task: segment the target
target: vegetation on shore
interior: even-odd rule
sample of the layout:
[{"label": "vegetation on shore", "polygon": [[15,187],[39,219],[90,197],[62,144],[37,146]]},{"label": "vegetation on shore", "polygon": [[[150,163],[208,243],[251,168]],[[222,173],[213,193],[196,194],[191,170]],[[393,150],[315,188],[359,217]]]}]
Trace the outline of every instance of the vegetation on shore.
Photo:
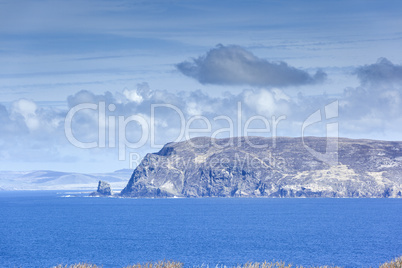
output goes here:
[{"label": "vegetation on shore", "polygon": [[381,267],[378,268],[402,268],[402,256],[397,258],[396,258],[393,260],[389,262],[387,262],[379,266]]},{"label": "vegetation on shore", "polygon": [[[251,262],[241,265],[233,266],[225,266],[223,265],[218,268],[281,268],[308,268],[303,266],[295,266],[291,264],[286,264],[280,261],[278,262],[266,262],[261,263],[255,262]],[[183,268],[184,264],[180,262],[170,261],[160,261],[158,262],[154,262],[140,263],[123,267],[126,268]],[[402,256],[391,261],[381,264],[378,268],[402,268]],[[52,268],[99,268],[103,267],[92,264],[80,263],[79,264],[65,265],[61,265],[55,266]],[[320,266],[318,267],[308,267],[311,268],[340,268],[337,266]],[[204,265],[197,268],[207,268]]]}]

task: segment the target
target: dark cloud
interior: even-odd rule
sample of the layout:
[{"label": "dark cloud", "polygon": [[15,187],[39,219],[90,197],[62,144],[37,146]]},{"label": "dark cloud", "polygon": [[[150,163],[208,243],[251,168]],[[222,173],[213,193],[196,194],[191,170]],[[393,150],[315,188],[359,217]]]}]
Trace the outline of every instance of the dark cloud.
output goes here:
[{"label": "dark cloud", "polygon": [[350,87],[345,89],[339,101],[340,105],[339,109],[340,127],[345,132],[349,134],[349,137],[367,137],[367,134],[382,138],[389,139],[390,137],[400,139],[400,134],[402,130],[402,119],[400,116],[402,113],[402,66],[395,65],[385,58],[380,58],[377,62],[357,68],[355,72],[360,81],[359,87]]},{"label": "dark cloud", "polygon": [[355,72],[359,79],[363,85],[371,84],[386,83],[402,82],[402,65],[393,64],[392,62],[385,58],[380,58],[377,62],[373,64],[367,65],[357,68],[356,72]]},{"label": "dark cloud", "polygon": [[397,65],[385,58],[379,58],[376,63],[365,65],[356,69],[355,72],[360,81],[360,86],[353,88],[346,88],[342,97],[342,110],[344,115],[351,119],[355,120],[369,117],[374,120],[391,121],[395,118],[399,118],[402,111],[402,65]]},{"label": "dark cloud", "polygon": [[190,61],[183,62],[176,65],[177,69],[185,75],[193,78],[204,84],[239,85],[246,85],[262,87],[279,87],[294,86],[318,83],[326,79],[326,73],[322,71],[317,71],[315,75],[311,75],[305,71],[291,66],[284,62],[271,62],[257,57],[250,52],[238,46],[226,46],[220,45],[215,48],[208,51],[206,55],[197,58]]}]

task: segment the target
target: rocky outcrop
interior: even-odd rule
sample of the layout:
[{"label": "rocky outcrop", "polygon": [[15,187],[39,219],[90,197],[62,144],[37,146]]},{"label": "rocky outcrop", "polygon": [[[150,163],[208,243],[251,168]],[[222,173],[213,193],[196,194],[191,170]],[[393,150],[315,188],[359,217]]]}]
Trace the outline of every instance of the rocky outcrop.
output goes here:
[{"label": "rocky outcrop", "polygon": [[280,137],[275,138],[249,137],[227,139],[196,138],[183,142],[166,144],[159,152],[147,155],[135,170],[121,195],[127,197],[295,197],[402,197],[402,142],[348,139],[344,138],[326,138],[308,137],[304,139]]},{"label": "rocky outcrop", "polygon": [[99,180],[97,191],[90,194],[90,196],[109,196],[113,195],[110,184],[104,181]]}]

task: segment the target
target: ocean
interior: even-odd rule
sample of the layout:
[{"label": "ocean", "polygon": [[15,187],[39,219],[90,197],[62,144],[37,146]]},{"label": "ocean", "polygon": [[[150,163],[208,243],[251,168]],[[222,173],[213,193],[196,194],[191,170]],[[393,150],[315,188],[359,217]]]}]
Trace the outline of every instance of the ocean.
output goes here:
[{"label": "ocean", "polygon": [[250,261],[256,262],[280,260],[297,265],[337,265],[347,267],[377,267],[381,263],[402,255],[402,199],[259,199],[255,198],[151,199],[93,198],[75,192],[71,193],[57,191],[35,192],[2,192],[0,194],[0,267],[50,267],[54,265],[84,262],[111,267],[122,267],[126,265],[150,261],[171,260],[183,262],[186,267],[243,264]]}]

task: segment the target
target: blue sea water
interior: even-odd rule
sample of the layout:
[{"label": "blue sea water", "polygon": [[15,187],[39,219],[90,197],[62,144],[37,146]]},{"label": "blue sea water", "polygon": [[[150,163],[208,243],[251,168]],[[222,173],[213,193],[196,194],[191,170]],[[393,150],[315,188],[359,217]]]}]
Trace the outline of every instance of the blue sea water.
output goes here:
[{"label": "blue sea water", "polygon": [[305,266],[330,264],[348,267],[377,267],[380,263],[402,255],[402,200],[398,199],[235,199],[217,198],[195,199],[123,199],[115,198],[63,197],[66,193],[46,192],[0,192],[0,267],[50,267],[54,265],[87,262],[110,267],[119,267],[140,262],[168,259],[181,261],[188,267],[204,265],[235,265],[250,261],[279,260]]}]

